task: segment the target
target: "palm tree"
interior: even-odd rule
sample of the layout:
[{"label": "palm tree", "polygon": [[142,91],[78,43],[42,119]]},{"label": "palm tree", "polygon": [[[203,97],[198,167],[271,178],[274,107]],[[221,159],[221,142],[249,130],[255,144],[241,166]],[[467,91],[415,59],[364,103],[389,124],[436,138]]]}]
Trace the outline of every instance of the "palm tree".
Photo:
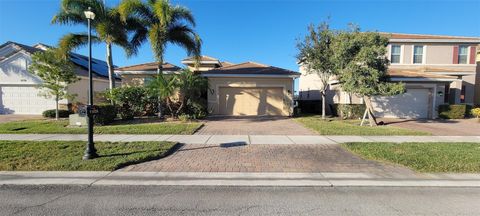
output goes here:
[{"label": "palm tree", "polygon": [[[179,46],[185,49],[190,57],[192,54],[198,62],[200,56],[201,42],[200,38],[193,29],[195,25],[195,21],[191,11],[182,6],[174,6],[170,4],[168,0],[149,0],[146,2],[139,0],[123,0],[118,7],[120,13],[124,20],[135,17],[145,23],[148,30],[148,32],[142,32],[137,36],[138,41],[146,40],[148,39],[155,57],[158,63],[157,76],[163,76],[163,72],[162,68],[164,61],[164,56],[167,44],[171,43]],[[161,106],[159,103],[159,117],[162,117]]]},{"label": "palm tree", "polygon": [[176,112],[177,117],[189,103],[202,103],[203,98],[202,97],[210,87],[206,78],[202,77],[198,74],[191,71],[187,69],[183,69],[179,74],[175,75],[177,82],[178,89],[179,93],[179,107]]},{"label": "palm tree", "polygon": [[145,40],[148,38],[155,57],[158,62],[158,66],[159,72],[162,72],[162,66],[164,62],[164,55],[168,42],[184,48],[187,51],[188,55],[193,55],[198,58],[200,57],[201,40],[198,35],[194,32],[195,20],[189,9],[182,6],[174,6],[170,4],[168,0],[148,0],[146,3],[140,0],[123,0],[118,7],[120,13],[125,21],[129,19],[129,18],[136,17],[146,24],[147,24],[148,32],[143,32],[144,34],[139,36],[139,40]]},{"label": "palm tree", "polygon": [[[147,32],[147,30],[142,22],[134,17],[130,17],[127,19],[122,19],[120,14],[118,8],[110,8],[103,4],[102,0],[63,0],[61,4],[61,9],[52,19],[52,24],[63,24],[72,25],[76,24],[87,25],[87,20],[84,16],[84,11],[90,7],[95,14],[95,18],[91,23],[95,35],[92,36],[92,42],[98,43],[102,42],[106,44],[106,60],[108,67],[108,72],[110,85],[110,89],[115,88],[115,83],[113,63],[112,52],[112,45],[117,45],[123,48],[128,56],[135,55],[143,39],[139,38]],[[88,44],[88,33],[70,33],[65,35],[60,39],[59,48],[67,53],[74,49]],[[132,37],[129,39],[129,34]]]},{"label": "palm tree", "polygon": [[[178,85],[177,79],[176,75],[170,76],[163,76],[159,75],[154,79],[149,82],[147,86],[152,91],[157,93],[159,100],[161,101],[165,100],[166,104],[167,107],[172,115],[172,116],[175,114],[172,108],[172,97],[176,94]],[[159,102],[159,113],[162,113],[161,107]]]}]

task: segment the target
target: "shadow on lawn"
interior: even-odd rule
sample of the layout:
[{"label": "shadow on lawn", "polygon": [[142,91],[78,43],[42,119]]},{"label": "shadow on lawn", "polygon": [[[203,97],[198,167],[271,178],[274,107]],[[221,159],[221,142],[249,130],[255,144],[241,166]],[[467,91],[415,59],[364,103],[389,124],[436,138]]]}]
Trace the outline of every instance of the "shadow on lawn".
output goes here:
[{"label": "shadow on lawn", "polygon": [[[169,150],[162,154],[148,157],[138,160],[134,161],[130,161],[123,163],[117,165],[113,170],[117,170],[128,166],[142,163],[150,161],[155,160],[161,159],[167,157],[171,155],[180,149],[183,145],[184,144],[177,143],[171,148]],[[136,151],[138,152],[121,153],[117,154],[105,155],[101,155],[100,158],[103,157],[111,157],[115,156],[128,155],[136,153],[148,152],[146,151]]]}]

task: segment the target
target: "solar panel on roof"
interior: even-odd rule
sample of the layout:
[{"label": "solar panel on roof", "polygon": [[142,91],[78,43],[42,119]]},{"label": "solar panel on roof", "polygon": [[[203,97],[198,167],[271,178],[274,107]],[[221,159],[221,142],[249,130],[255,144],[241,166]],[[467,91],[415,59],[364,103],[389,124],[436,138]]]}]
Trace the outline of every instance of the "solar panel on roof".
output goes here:
[{"label": "solar panel on roof", "polygon": [[[92,59],[92,72],[96,74],[101,76],[108,77],[108,66],[106,62],[96,59]],[[75,53],[72,53],[70,54],[71,58],[72,62],[73,62],[78,65],[85,68],[86,69],[88,69],[88,57],[83,56]]]}]

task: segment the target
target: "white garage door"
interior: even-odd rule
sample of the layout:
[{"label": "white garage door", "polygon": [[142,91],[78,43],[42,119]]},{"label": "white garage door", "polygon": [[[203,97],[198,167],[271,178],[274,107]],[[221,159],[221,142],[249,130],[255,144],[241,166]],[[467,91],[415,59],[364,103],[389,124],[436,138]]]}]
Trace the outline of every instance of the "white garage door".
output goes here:
[{"label": "white garage door", "polygon": [[375,109],[377,117],[396,118],[428,118],[430,98],[430,89],[407,89],[406,93],[399,95],[388,97],[375,97],[372,102]]},{"label": "white garage door", "polygon": [[40,114],[44,111],[48,109],[55,109],[55,101],[52,99],[47,99],[42,96],[39,96],[40,90],[32,86],[0,86],[0,114]]}]

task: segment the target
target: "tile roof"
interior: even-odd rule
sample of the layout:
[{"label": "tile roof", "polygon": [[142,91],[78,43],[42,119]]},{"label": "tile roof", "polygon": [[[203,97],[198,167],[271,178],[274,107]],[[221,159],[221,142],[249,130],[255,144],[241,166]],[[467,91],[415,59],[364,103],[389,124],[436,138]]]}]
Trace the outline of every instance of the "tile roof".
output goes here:
[{"label": "tile roof", "polygon": [[[115,70],[120,72],[125,71],[156,71],[158,66],[158,62],[149,62],[151,63],[146,63],[128,66],[117,68]],[[181,68],[175,65],[174,65],[167,62],[163,64],[163,70],[168,71],[174,71],[181,70]]]},{"label": "tile roof", "polygon": [[245,63],[235,64],[231,65],[213,69],[208,71],[202,72],[202,74],[227,74],[258,75],[300,75],[300,73],[285,69],[253,62],[243,62]]},{"label": "tile roof", "polygon": [[420,78],[441,79],[455,79],[458,77],[452,76],[438,74],[430,73],[427,73],[431,71],[427,71],[424,69],[390,69],[389,68],[388,73],[392,78]]},{"label": "tile roof", "polygon": [[235,64],[230,62],[224,61],[222,62],[221,63],[222,67],[224,67],[233,65]]},{"label": "tile roof", "polygon": [[480,39],[480,37],[472,37],[456,36],[438,35],[418,34],[414,34],[396,33],[380,32],[380,34],[384,35],[390,38],[391,39],[461,39],[471,39],[476,40]]}]

